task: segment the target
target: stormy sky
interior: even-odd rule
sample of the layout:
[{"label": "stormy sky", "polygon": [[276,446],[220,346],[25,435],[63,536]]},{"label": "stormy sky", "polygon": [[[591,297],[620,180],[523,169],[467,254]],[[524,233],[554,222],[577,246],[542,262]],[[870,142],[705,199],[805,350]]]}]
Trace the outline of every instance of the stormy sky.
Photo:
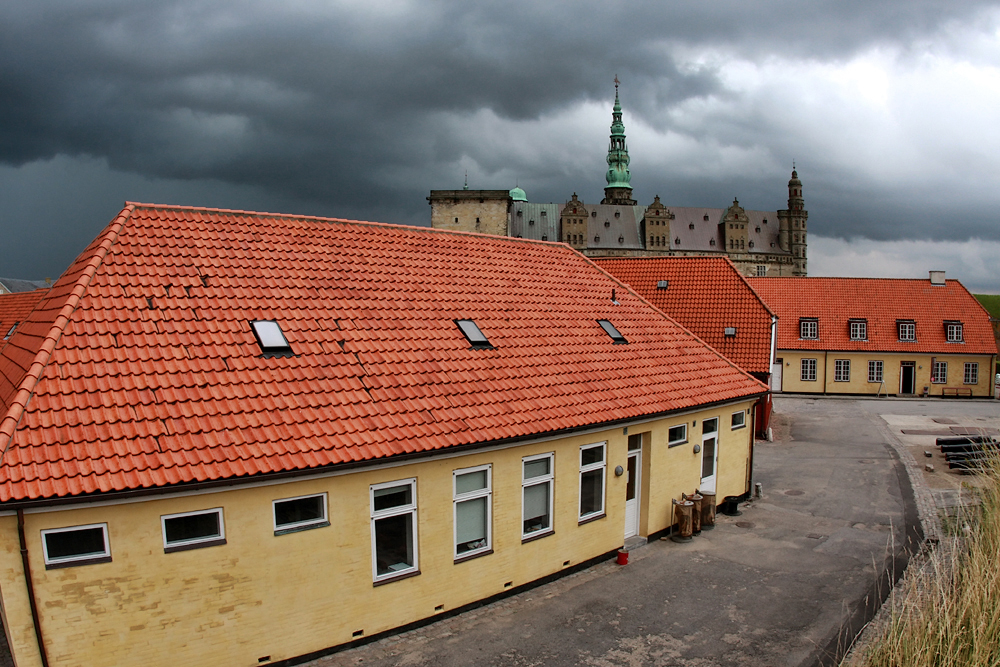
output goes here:
[{"label": "stormy sky", "polygon": [[810,217],[809,274],[925,277],[928,269],[943,269],[975,291],[1000,293],[1000,122],[1000,7],[997,3],[917,0],[767,0],[500,2],[286,0],[280,3],[191,0],[56,0],[0,3],[0,277],[56,278],[128,200],[283,212],[429,225],[428,190],[461,188],[467,171],[470,189],[525,188],[531,201],[562,202],[575,192],[592,204],[602,198],[614,76],[619,76],[635,198],[647,205],[656,194],[672,206],[727,206],[736,196],[746,208],[784,209],[792,160],[797,164]]}]

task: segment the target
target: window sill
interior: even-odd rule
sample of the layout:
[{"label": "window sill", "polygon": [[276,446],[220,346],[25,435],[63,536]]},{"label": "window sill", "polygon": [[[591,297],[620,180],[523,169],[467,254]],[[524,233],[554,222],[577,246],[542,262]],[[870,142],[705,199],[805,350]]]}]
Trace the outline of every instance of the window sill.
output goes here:
[{"label": "window sill", "polygon": [[44,566],[46,570],[60,569],[65,568],[83,566],[87,565],[112,562],[111,556],[101,556],[101,557],[81,559],[54,563],[48,563]]},{"label": "window sill", "polygon": [[602,511],[601,513],[589,516],[585,518],[580,518],[578,521],[578,526],[581,526],[585,524],[606,518],[606,513]]},{"label": "window sill", "polygon": [[331,525],[329,521],[324,521],[317,523],[294,527],[277,529],[274,531],[274,535],[277,536],[300,532],[320,528],[327,527]]},{"label": "window sill", "polygon": [[679,446],[686,444],[688,444],[689,440],[686,440],[677,442],[669,443],[668,444],[668,448],[671,448]]},{"label": "window sill", "polygon": [[747,427],[745,423],[742,425],[730,427],[732,431],[741,430]]},{"label": "window sill", "polygon": [[456,564],[492,554],[494,553],[493,549],[491,548],[486,550],[467,554],[463,554],[454,558],[454,563]]},{"label": "window sill", "polygon": [[373,587],[376,587],[416,576],[421,574],[420,569],[409,571],[377,580],[373,582]]},{"label": "window sill", "polygon": [[554,529],[548,529],[543,531],[538,531],[528,536],[522,536],[522,544],[528,543],[554,534]]},{"label": "window sill", "polygon": [[226,538],[221,538],[180,545],[168,546],[164,548],[164,553],[171,553],[197,549],[223,545],[227,543]]}]

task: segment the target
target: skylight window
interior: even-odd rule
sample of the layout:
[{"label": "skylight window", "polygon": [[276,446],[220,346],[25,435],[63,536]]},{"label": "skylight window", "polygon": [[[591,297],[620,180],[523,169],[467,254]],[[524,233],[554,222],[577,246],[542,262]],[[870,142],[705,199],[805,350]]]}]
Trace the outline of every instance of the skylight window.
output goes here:
[{"label": "skylight window", "polygon": [[609,320],[597,320],[598,323],[610,337],[611,337],[615,344],[626,344],[628,342]]},{"label": "skylight window", "polygon": [[256,339],[261,348],[262,353],[266,356],[291,356],[293,353],[278,323],[272,320],[256,320],[251,322],[251,326]]},{"label": "skylight window", "polygon": [[455,320],[455,322],[474,349],[493,349],[492,345],[475,322],[471,320]]},{"label": "skylight window", "polygon": [[12,336],[16,329],[19,324],[19,322],[15,322],[10,328],[4,337],[3,340],[7,340]]}]

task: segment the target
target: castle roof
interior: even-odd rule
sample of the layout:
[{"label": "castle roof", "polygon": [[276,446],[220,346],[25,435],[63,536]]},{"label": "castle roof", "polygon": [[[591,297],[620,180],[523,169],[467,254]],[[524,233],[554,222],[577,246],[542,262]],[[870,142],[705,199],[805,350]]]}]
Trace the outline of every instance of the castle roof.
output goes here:
[{"label": "castle roof", "polygon": [[[362,222],[221,210],[129,204],[59,279],[0,352],[0,503],[249,481],[396,460],[447,450],[525,441],[637,420],[759,395],[767,389],[580,254],[561,244]],[[597,321],[609,320],[628,343],[618,345]],[[476,323],[486,343],[464,321]]]}]

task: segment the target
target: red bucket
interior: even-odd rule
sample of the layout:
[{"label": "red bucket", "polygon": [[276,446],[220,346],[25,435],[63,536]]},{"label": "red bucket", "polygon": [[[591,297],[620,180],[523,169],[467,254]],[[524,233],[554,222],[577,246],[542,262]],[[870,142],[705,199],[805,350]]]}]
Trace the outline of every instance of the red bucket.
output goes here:
[{"label": "red bucket", "polygon": [[617,553],[617,565],[627,565],[629,561],[629,552],[624,550],[619,550]]}]

